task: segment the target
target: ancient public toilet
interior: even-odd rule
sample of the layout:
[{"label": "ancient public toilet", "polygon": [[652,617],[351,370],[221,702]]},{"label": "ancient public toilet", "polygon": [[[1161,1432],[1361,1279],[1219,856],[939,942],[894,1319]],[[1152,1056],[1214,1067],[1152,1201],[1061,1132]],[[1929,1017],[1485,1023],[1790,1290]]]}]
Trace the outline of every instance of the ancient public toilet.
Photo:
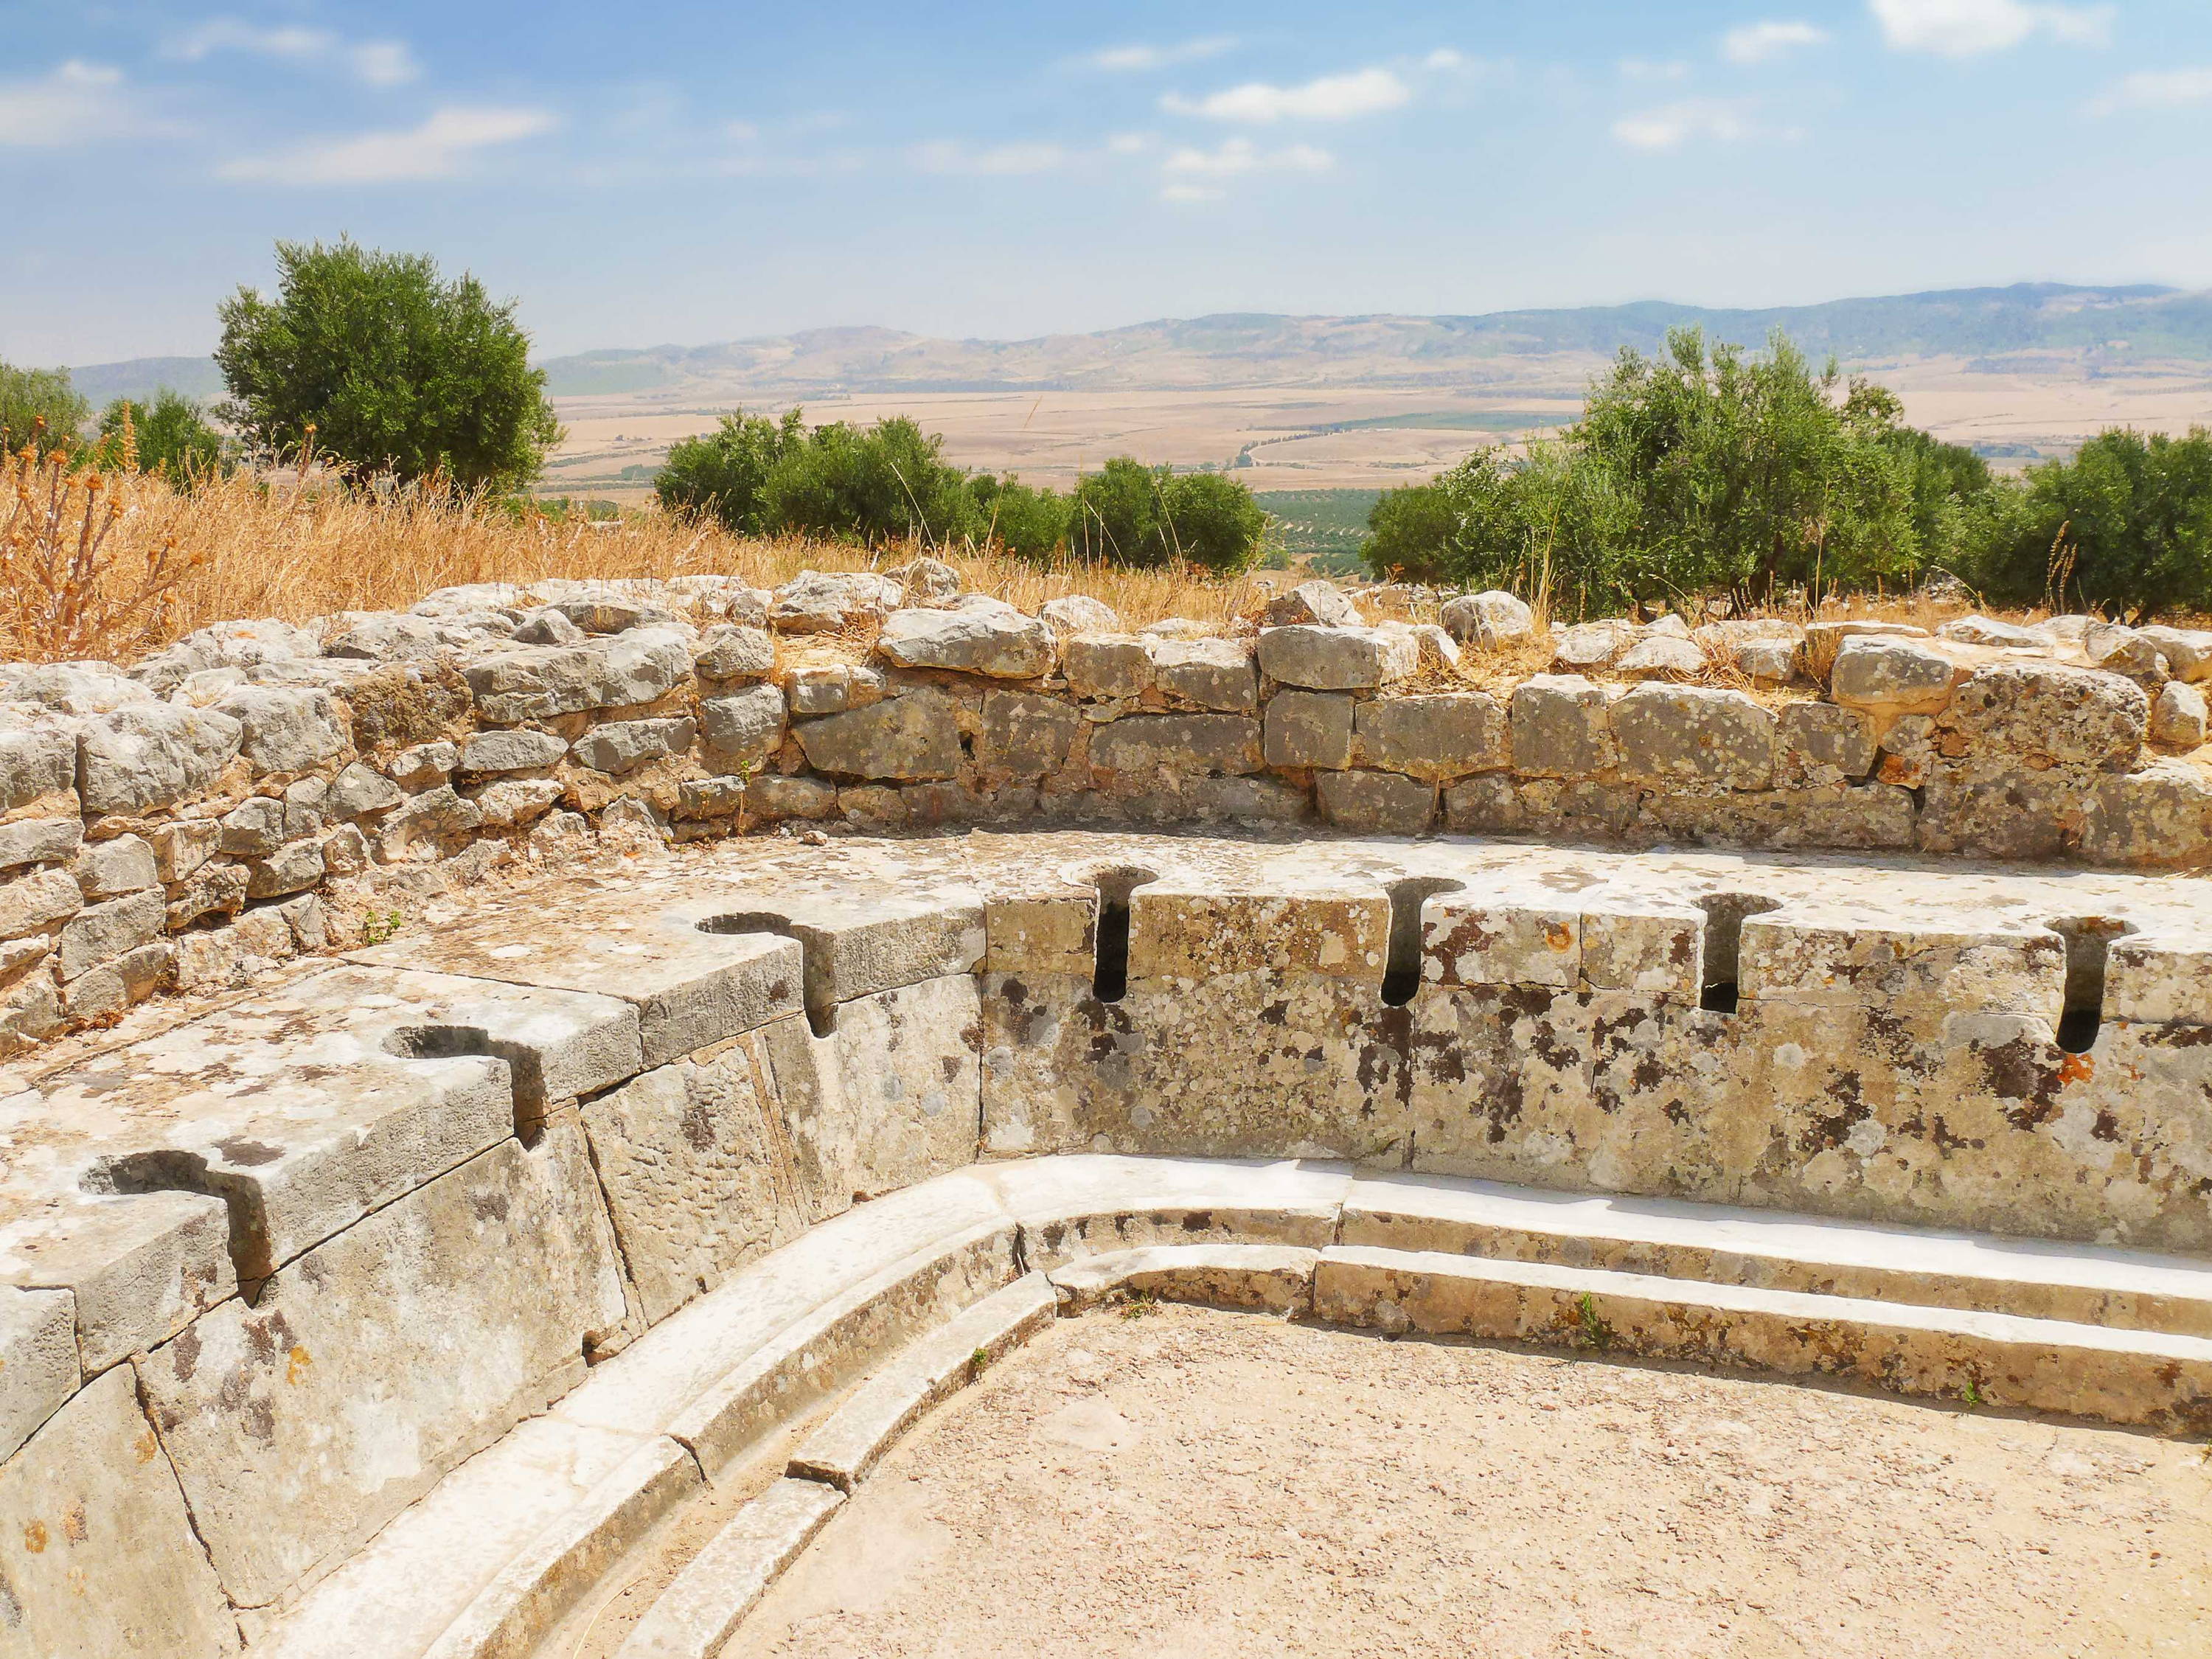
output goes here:
[{"label": "ancient public toilet", "polygon": [[209,629],[139,665],[0,665],[0,1655],[375,1659],[519,1657],[690,1516],[694,1542],[619,1653],[710,1656],[902,1435],[992,1358],[1066,1315],[1131,1292],[1384,1332],[1674,1359],[2201,1437],[2212,1432],[2212,777],[2203,742],[2212,635],[2094,623],[1600,624],[1559,630],[1534,661],[1526,610],[1496,594],[1432,604],[1300,586],[1240,628],[1132,629],[1086,599],[1025,614],[924,562],[890,575],[448,590],[406,613]]}]

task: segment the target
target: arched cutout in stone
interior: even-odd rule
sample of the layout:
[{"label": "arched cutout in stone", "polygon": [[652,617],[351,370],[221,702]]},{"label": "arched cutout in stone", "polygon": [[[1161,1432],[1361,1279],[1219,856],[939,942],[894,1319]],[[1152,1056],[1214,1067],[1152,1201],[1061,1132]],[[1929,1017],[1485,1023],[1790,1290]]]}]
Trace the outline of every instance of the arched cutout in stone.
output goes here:
[{"label": "arched cutout in stone", "polygon": [[1751,894],[1725,893],[1708,896],[1695,902],[1706,915],[1700,983],[1700,1008],[1707,1011],[1733,1016],[1738,1010],[1741,925],[1747,917],[1778,909],[1782,902]]},{"label": "arched cutout in stone", "polygon": [[227,1249],[242,1291],[250,1303],[257,1297],[260,1286],[275,1271],[261,1191],[258,1185],[210,1170],[203,1155],[165,1148],[102,1158],[82,1175],[81,1189],[99,1194],[134,1195],[167,1192],[191,1193],[217,1199],[225,1204],[228,1231]]},{"label": "arched cutout in stone", "polygon": [[1421,981],[1423,951],[1422,913],[1428,898],[1464,890],[1465,883],[1449,878],[1410,878],[1385,884],[1390,902],[1390,924],[1386,964],[1381,988],[1382,1001],[1386,1006],[1402,1007],[1411,1001]]},{"label": "arched cutout in stone", "polygon": [[1158,879],[1155,871],[1137,867],[1121,867],[1099,872],[1096,877],[1097,897],[1094,931],[1094,997],[1101,1003],[1119,1003],[1126,994],[1130,940],[1130,905],[1134,889]]},{"label": "arched cutout in stone", "polygon": [[816,1037],[827,1037],[836,1030],[837,1005],[830,957],[831,940],[825,932],[771,912],[738,912],[707,917],[696,923],[697,932],[722,936],[771,935],[793,939],[801,945],[803,955],[803,1002],[810,1029]]},{"label": "arched cutout in stone", "polygon": [[2131,925],[2114,917],[2093,916],[2057,919],[2047,925],[2065,941],[2067,965],[2063,1005],[2057,1031],[2057,1046],[2069,1054],[2086,1054],[2094,1047],[2101,1027],[2103,1001],[2111,942],[2136,931]]},{"label": "arched cutout in stone", "polygon": [[513,1099],[514,1133],[526,1146],[534,1146],[543,1128],[548,1105],[540,1054],[526,1046],[495,1039],[482,1028],[465,1025],[425,1025],[400,1028],[387,1036],[383,1046],[387,1053],[400,1059],[427,1060],[479,1057],[500,1060],[507,1066]]}]

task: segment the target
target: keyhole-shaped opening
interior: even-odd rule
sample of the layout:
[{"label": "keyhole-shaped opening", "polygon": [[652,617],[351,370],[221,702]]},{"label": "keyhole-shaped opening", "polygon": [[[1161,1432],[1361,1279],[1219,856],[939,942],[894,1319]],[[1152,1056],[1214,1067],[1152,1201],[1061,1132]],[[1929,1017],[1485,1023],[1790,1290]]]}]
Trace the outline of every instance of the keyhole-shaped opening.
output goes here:
[{"label": "keyhole-shaped opening", "polygon": [[1390,902],[1390,930],[1381,996],[1384,1006],[1402,1007],[1411,1001],[1420,983],[1423,961],[1423,913],[1426,900],[1442,894],[1463,890],[1464,882],[1447,878],[1410,878],[1385,884]]},{"label": "keyhole-shaped opening", "polygon": [[1130,905],[1134,889],[1158,879],[1155,871],[1130,867],[1103,871],[1096,877],[1097,896],[1094,931],[1095,961],[1093,994],[1097,1001],[1109,1004],[1121,1002],[1127,992],[1130,938]]},{"label": "keyhole-shaped opening", "polygon": [[831,937],[822,929],[795,922],[783,916],[769,912],[742,912],[708,916],[696,923],[696,931],[720,936],[771,935],[793,939],[801,945],[803,956],[803,1004],[810,1029],[817,1037],[827,1037],[836,1030],[837,1006],[831,969]]},{"label": "keyhole-shaped opening", "polygon": [[1732,1016],[1737,1012],[1740,1000],[1741,933],[1745,918],[1780,908],[1780,901],[1748,894],[1715,894],[1696,901],[1706,917],[1702,961],[1700,1007],[1705,1011]]},{"label": "keyhole-shaped opening", "polygon": [[2069,1053],[2085,1054],[2094,1048],[2100,1031],[2111,942],[2136,931],[2132,926],[2114,917],[2081,917],[2056,920],[2047,925],[2065,941],[2067,964],[2063,1005],[2056,1036],[2059,1047]]}]

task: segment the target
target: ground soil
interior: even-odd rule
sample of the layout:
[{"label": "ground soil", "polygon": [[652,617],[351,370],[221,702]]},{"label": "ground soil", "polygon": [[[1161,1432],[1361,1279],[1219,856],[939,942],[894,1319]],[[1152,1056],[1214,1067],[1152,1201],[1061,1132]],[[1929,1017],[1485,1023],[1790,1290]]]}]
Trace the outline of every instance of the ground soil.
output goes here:
[{"label": "ground soil", "polygon": [[1259,1316],[1165,1307],[1132,1319],[1113,1311],[1062,1322],[913,1433],[744,1626],[724,1659],[1252,1658],[1277,1655],[1744,1658],[1929,1659],[2212,1653],[2212,1471],[2199,1447],[2121,1432],[1696,1371],[1291,1326]]}]

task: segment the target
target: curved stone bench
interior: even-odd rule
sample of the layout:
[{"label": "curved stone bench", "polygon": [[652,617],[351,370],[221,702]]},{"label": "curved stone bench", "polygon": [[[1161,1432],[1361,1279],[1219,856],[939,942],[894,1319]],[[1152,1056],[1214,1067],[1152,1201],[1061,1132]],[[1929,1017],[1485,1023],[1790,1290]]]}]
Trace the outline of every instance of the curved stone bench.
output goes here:
[{"label": "curved stone bench", "polygon": [[767,876],[754,854],[547,889],[530,906],[398,940],[40,1076],[0,1108],[0,1653],[520,1655],[664,1520],[728,1488],[767,1440],[858,1388],[843,1428],[803,1460],[836,1489],[959,1373],[956,1347],[990,1304],[1018,1310],[1132,1288],[1370,1326],[1679,1355],[2202,1433],[2212,1305],[2197,1256],[2212,1242],[2212,901],[2193,882],[1685,854],[1654,857],[1474,843],[1281,845],[1072,834],[842,848]]}]

